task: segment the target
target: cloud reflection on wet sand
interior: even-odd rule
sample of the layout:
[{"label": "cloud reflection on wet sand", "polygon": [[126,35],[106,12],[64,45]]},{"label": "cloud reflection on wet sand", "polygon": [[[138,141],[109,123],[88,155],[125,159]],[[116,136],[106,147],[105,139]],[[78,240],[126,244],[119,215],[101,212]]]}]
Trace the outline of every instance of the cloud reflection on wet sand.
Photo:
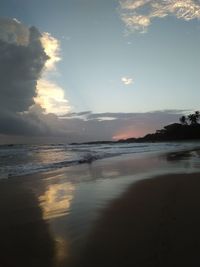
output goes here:
[{"label": "cloud reflection on wet sand", "polygon": [[73,196],[74,186],[71,184],[67,182],[59,184],[50,184],[46,189],[46,190],[39,198],[40,205],[43,211],[43,215],[44,219],[50,219],[66,215],[69,211],[71,202],[73,198]]}]

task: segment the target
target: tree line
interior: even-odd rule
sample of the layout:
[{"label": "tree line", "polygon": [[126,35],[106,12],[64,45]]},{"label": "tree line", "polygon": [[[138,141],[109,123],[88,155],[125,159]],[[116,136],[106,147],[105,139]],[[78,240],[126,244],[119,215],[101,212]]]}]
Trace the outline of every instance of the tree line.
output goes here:
[{"label": "tree line", "polygon": [[190,114],[187,116],[181,116],[179,120],[181,124],[186,125],[193,125],[198,124],[198,122],[200,119],[200,111],[195,111],[194,113]]}]

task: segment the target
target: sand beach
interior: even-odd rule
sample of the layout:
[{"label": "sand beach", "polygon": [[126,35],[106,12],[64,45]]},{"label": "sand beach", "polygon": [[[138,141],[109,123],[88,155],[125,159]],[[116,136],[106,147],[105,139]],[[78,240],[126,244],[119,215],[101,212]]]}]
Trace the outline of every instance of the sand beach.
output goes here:
[{"label": "sand beach", "polygon": [[189,150],[180,152],[134,157],[130,155],[101,160],[88,164],[83,164],[45,173],[5,179],[1,179],[0,184],[0,266],[5,267],[31,266],[44,267],[74,267],[78,266],[89,267],[156,266],[200,266],[199,254],[200,248],[200,217],[199,213],[200,207],[200,177],[199,150]]}]

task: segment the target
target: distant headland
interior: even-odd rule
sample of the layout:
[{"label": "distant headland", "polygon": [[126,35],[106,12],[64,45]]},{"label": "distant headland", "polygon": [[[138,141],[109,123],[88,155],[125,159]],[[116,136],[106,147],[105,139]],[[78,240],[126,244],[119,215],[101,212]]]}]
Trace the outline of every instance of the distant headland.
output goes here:
[{"label": "distant headland", "polygon": [[[179,123],[173,123],[166,126],[165,125],[163,129],[159,130],[158,130],[154,133],[148,134],[142,137],[136,138],[121,139],[116,141],[98,141],[83,143],[84,144],[113,144],[124,143],[145,142],[158,142],[173,141],[200,140],[200,126],[199,122],[200,118],[200,111],[197,111],[187,116],[183,116],[179,118]],[[73,146],[73,144],[78,144],[76,143],[72,143]]]}]

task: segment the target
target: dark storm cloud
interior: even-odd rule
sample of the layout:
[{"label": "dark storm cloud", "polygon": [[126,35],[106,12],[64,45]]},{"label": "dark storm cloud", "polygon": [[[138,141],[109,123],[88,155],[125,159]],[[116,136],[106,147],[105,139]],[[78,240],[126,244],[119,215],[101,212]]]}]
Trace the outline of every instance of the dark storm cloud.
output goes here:
[{"label": "dark storm cloud", "polygon": [[27,110],[34,103],[33,98],[36,94],[36,86],[42,70],[47,59],[46,55],[40,41],[40,34],[36,28],[32,27],[29,31],[29,42],[27,46],[21,45],[15,42],[14,43],[10,43],[0,39],[0,110],[6,110],[16,112],[22,112]]},{"label": "dark storm cloud", "polygon": [[41,134],[47,130],[44,123],[42,121],[42,124],[37,116],[34,117],[29,115],[29,119],[26,115],[17,114],[10,112],[6,112],[5,114],[2,110],[0,117],[1,133],[5,134],[24,135],[29,135]]},{"label": "dark storm cloud", "polygon": [[38,112],[32,112],[28,111],[34,103],[34,98],[36,95],[37,82],[41,75],[44,65],[48,58],[40,41],[41,35],[39,31],[34,27],[29,28],[17,21],[12,19],[2,18],[0,20],[0,133],[18,135],[28,135],[43,134],[50,130],[45,121],[37,114],[42,113],[41,108],[37,108]]}]

